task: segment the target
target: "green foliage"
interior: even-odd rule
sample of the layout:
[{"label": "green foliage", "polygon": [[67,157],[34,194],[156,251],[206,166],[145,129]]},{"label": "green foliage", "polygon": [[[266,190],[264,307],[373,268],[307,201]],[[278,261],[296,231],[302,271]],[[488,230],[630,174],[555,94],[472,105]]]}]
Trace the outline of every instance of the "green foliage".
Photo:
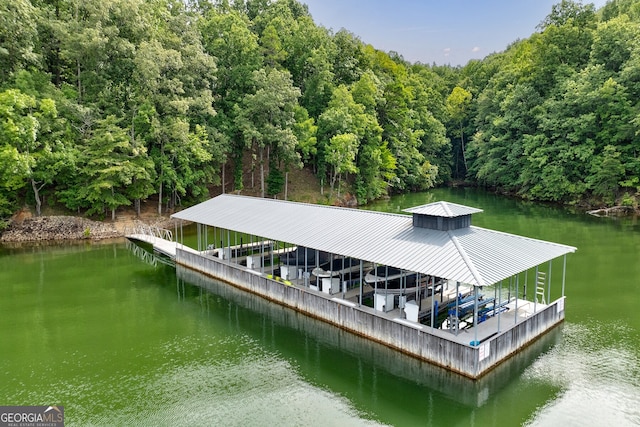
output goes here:
[{"label": "green foliage", "polygon": [[0,2],[0,82],[9,78],[12,72],[16,72],[33,64],[37,64],[39,57],[36,51],[37,35],[37,17],[38,11],[29,0],[13,0]]},{"label": "green foliage", "polygon": [[467,179],[529,198],[565,202],[595,198],[612,204],[619,193],[637,194],[640,176],[640,8],[636,0],[611,0],[601,11],[572,0],[558,2],[531,37],[515,42],[501,53],[457,67],[408,64],[399,54],[381,52],[344,29],[335,33],[315,24],[305,5],[295,0],[268,0],[183,2],[179,0],[72,0],[64,2],[14,0],[0,6],[0,219],[15,211],[19,200],[35,204],[37,212],[45,199],[82,212],[101,215],[157,196],[159,212],[208,197],[210,189],[224,181],[220,169],[232,170],[234,190],[245,190],[248,172],[260,168],[260,193],[279,195],[292,168],[307,166],[334,191],[355,193],[360,204],[396,192],[424,190],[452,179]]},{"label": "green foliage", "polygon": [[269,172],[267,178],[267,194],[270,196],[274,196],[282,192],[284,186],[285,178],[283,174],[277,167],[277,165],[273,164],[269,167]]},{"label": "green foliage", "polygon": [[608,203],[614,203],[616,194],[619,187],[619,182],[624,175],[625,169],[620,159],[620,154],[613,145],[607,145],[598,157],[591,161],[591,175],[587,177],[587,182],[595,195],[600,196]]},{"label": "green foliage", "polygon": [[446,99],[445,107],[449,118],[449,122],[451,126],[451,133],[457,143],[454,147],[455,153],[455,169],[457,177],[464,177],[469,169],[466,152],[467,150],[465,138],[465,128],[469,119],[468,114],[473,96],[469,91],[456,85]]},{"label": "green foliage", "polygon": [[469,148],[470,174],[481,183],[515,192],[527,198],[567,202],[588,198],[592,195],[608,204],[614,203],[620,189],[636,187],[639,173],[638,107],[636,97],[640,94],[637,79],[640,75],[638,52],[638,17],[631,15],[628,1],[611,1],[602,13],[606,19],[599,22],[592,6],[563,0],[540,25],[541,33],[511,46],[502,56],[502,65],[489,80],[477,99],[476,131]]},{"label": "green foliage", "polygon": [[256,88],[254,93],[247,94],[236,108],[235,114],[235,124],[243,138],[246,148],[258,151],[261,171],[261,193],[264,198],[265,190],[264,164],[270,162],[270,156],[274,156],[275,163],[282,161],[285,165],[297,164],[299,160],[299,155],[296,149],[298,142],[293,129],[296,122],[295,115],[300,95],[299,89],[293,86],[290,73],[276,69],[262,70],[253,72],[253,80]]},{"label": "green foliage", "polygon": [[[443,82],[424,65],[411,72],[400,56],[391,56],[367,46],[346,29],[333,33],[315,24],[306,7],[296,0],[189,3],[173,0],[133,0],[50,2],[31,3],[18,0],[0,8],[0,37],[6,41],[0,49],[0,87],[6,88],[1,104],[13,106],[4,110],[6,122],[0,160],[5,165],[0,176],[0,201],[6,212],[15,209],[15,201],[31,190],[38,209],[43,194],[73,210],[100,215],[134,203],[138,210],[141,200],[155,195],[158,199],[158,211],[178,205],[183,197],[195,200],[208,196],[208,187],[221,182],[220,170],[227,162],[233,170],[234,189],[241,191],[245,185],[245,152],[250,149],[253,166],[260,165],[262,192],[265,186],[264,167],[269,163],[268,194],[281,188],[279,175],[306,164],[320,176],[358,194],[363,202],[392,192],[426,188],[448,177],[450,150],[443,122]],[[15,42],[6,34],[21,35]]]},{"label": "green foliage", "polygon": [[[333,170],[331,181],[331,190],[333,192],[337,178],[341,177],[343,173],[353,173],[357,172],[357,168],[355,164],[355,160],[358,148],[358,138],[354,133],[337,134],[331,138],[326,148],[326,160],[328,164],[332,166]],[[338,188],[338,197],[340,193],[340,188]]]},{"label": "green foliage", "polygon": [[633,207],[635,209],[639,208],[638,207],[638,202],[636,198],[636,197],[631,196],[628,192],[625,192],[622,197],[620,203],[623,206],[629,207]]},{"label": "green foliage", "polygon": [[295,111],[295,118],[294,133],[298,142],[298,146],[296,148],[303,161],[307,162],[313,158],[317,153],[317,138],[316,136],[318,127],[316,126],[313,118],[309,117],[307,110],[304,107],[298,106]]}]

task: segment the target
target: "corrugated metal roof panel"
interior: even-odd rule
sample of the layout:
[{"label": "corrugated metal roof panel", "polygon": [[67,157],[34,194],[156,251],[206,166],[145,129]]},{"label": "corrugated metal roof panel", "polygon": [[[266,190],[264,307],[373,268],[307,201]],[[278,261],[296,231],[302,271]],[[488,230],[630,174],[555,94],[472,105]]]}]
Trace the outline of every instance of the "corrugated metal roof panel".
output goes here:
[{"label": "corrugated metal roof panel", "polygon": [[[175,214],[171,217],[280,241],[412,271],[476,285],[492,284],[567,253],[576,251],[572,247],[485,229],[473,226],[448,232],[423,228],[413,227],[412,216],[363,210],[333,207],[232,195],[221,195]],[[462,206],[467,214],[481,210]],[[453,209],[452,213],[463,211]]]},{"label": "corrugated metal roof panel", "polygon": [[404,209],[403,212],[442,217],[448,217],[450,218],[484,212],[480,209],[444,201],[441,201],[415,207]]}]

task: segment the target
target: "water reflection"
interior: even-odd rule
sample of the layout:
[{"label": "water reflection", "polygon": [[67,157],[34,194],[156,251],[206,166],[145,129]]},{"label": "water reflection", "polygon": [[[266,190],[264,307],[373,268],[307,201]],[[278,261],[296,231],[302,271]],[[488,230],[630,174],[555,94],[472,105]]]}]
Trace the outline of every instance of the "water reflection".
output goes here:
[{"label": "water reflection", "polygon": [[[301,373],[314,383],[326,384],[333,390],[354,400],[355,404],[361,403],[361,408],[378,408],[384,422],[384,407],[390,404],[397,413],[397,408],[407,405],[407,399],[415,398],[415,408],[406,416],[415,417],[415,421],[425,421],[420,417],[438,415],[439,408],[430,408],[426,401],[446,399],[469,408],[480,408],[526,370],[532,361],[551,349],[561,339],[561,328],[556,328],[536,342],[479,380],[475,381],[400,353],[327,324],[210,278],[197,272],[177,266],[177,290],[179,299],[197,298],[204,311],[225,310],[230,328],[257,337],[263,345],[280,352],[285,352],[288,359],[300,365]],[[448,413],[446,419],[451,422],[458,416],[465,415]]]}]

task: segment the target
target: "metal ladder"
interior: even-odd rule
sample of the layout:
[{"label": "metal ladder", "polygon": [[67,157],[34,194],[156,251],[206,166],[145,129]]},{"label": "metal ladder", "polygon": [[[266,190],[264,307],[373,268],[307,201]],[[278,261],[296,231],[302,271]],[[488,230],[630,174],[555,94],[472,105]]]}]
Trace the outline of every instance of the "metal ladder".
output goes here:
[{"label": "metal ladder", "polygon": [[[539,271],[536,278],[536,283],[535,302],[537,303],[546,304],[544,287],[546,280],[546,272]],[[539,299],[540,296],[540,301]]]}]

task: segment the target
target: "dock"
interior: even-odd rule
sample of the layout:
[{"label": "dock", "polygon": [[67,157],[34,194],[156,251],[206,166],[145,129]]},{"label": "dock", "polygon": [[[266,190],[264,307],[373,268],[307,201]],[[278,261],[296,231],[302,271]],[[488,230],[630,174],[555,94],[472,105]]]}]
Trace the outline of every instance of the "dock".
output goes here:
[{"label": "dock", "polygon": [[[439,202],[405,210],[409,215],[385,213],[229,195],[224,194],[173,215],[174,220],[197,223],[198,248],[191,248],[173,240],[171,233],[155,231],[129,234],[128,238],[152,245],[154,251],[173,258],[177,266],[194,270],[270,301],[290,308],[413,357],[476,380],[514,354],[525,348],[564,320],[566,255],[575,251],[573,247],[475,227],[471,225],[471,215],[482,210],[444,202]],[[331,260],[351,257],[360,261],[357,277],[315,277],[312,273],[325,258]],[[377,271],[378,265],[401,271],[400,279],[378,278],[373,286],[363,280],[367,270]],[[561,274],[552,275],[554,259],[562,261]],[[208,242],[220,243],[217,248]]]}]

